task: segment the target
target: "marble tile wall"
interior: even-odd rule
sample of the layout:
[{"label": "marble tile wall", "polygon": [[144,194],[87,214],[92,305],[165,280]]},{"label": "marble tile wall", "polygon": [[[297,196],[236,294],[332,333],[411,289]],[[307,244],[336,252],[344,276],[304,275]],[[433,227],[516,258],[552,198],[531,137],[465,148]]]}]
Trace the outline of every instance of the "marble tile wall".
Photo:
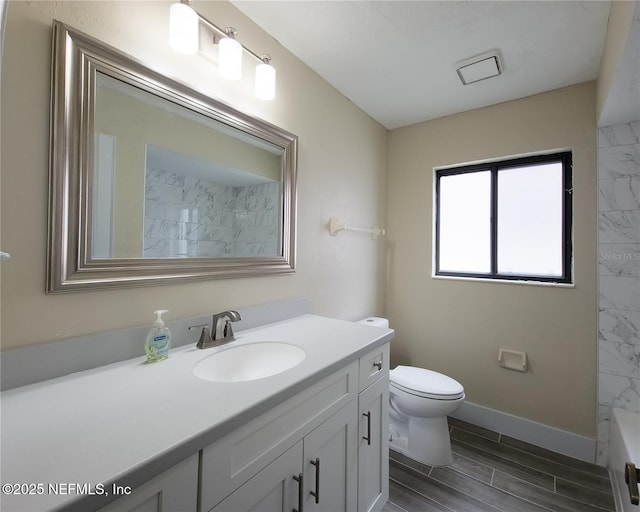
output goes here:
[{"label": "marble tile wall", "polygon": [[607,465],[610,411],[613,406],[640,413],[640,121],[627,124],[622,124],[600,128],[598,132],[599,225],[599,306],[598,365],[599,369],[598,390],[598,436],[597,463]]},{"label": "marble tile wall", "polygon": [[249,186],[233,187],[168,171],[148,170],[146,174],[145,192],[144,244],[143,253],[145,257],[221,257],[267,255],[278,255],[279,215],[279,184],[275,182]]},{"label": "marble tile wall", "polygon": [[145,188],[144,257],[216,257],[232,255],[233,249],[233,238],[232,217],[229,213],[233,198],[233,189],[229,187],[177,173],[149,169],[146,174]]},{"label": "marble tile wall", "polygon": [[280,185],[276,182],[267,183],[233,188],[234,203],[233,208],[234,214],[233,223],[234,245],[234,255],[247,257],[252,256],[275,256],[280,254]]}]

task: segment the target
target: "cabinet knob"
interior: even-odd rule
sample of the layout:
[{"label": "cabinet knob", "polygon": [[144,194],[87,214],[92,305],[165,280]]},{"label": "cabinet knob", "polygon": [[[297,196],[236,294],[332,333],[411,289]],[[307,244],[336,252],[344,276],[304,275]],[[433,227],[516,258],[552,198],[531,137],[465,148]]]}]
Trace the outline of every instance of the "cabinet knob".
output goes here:
[{"label": "cabinet knob", "polygon": [[373,365],[375,367],[379,370],[381,370],[383,365],[384,364],[380,361],[381,362],[374,362]]}]

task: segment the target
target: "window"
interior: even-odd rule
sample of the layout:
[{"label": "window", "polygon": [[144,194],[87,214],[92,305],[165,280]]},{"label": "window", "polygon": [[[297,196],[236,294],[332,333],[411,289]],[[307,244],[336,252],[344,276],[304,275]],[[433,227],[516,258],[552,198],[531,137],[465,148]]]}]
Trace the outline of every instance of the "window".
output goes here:
[{"label": "window", "polygon": [[491,279],[570,283],[572,254],[571,231],[572,214],[571,201],[571,152],[549,155],[542,155],[440,170],[436,170],[435,263],[435,275]]}]

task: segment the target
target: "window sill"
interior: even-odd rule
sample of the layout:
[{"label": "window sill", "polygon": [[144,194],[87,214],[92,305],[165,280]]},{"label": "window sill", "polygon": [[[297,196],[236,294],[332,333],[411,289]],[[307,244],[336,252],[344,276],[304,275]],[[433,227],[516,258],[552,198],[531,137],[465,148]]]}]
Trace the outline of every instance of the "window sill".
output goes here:
[{"label": "window sill", "polygon": [[575,288],[575,283],[562,283],[546,282],[522,280],[515,280],[482,278],[453,276],[444,276],[431,274],[431,278],[437,280],[441,280],[464,281],[497,284],[520,285],[536,286],[558,288]]}]

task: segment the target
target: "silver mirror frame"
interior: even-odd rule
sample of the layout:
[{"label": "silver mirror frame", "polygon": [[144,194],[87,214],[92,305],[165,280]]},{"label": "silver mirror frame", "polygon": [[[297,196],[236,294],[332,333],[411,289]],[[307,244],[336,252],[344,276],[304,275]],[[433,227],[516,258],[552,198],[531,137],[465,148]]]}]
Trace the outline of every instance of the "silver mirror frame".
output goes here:
[{"label": "silver mirror frame", "polygon": [[[155,71],[117,50],[58,21],[54,21],[53,30],[49,192],[49,218],[46,292],[51,293],[135,286],[145,286],[191,280],[248,277],[295,272],[297,136],[268,123],[233,109]],[[281,248],[282,256],[270,257],[215,258],[169,258],[91,259],[91,236],[92,173],[94,157],[93,112],[96,72],[99,71],[277,146],[283,149],[283,205]]]}]

